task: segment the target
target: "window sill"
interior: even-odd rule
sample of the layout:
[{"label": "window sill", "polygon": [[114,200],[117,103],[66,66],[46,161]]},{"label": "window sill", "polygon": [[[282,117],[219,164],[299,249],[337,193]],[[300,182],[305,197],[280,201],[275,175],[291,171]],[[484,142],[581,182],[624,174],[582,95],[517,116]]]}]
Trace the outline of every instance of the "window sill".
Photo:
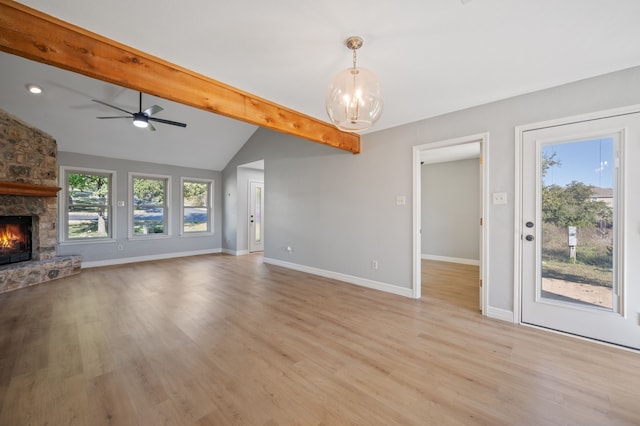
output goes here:
[{"label": "window sill", "polygon": [[112,244],[117,242],[117,240],[110,238],[97,238],[93,239],[87,238],[89,239],[68,240],[60,241],[58,244],[61,246],[86,245],[89,244]]},{"label": "window sill", "polygon": [[172,236],[167,234],[148,234],[144,235],[130,235],[127,240],[136,241],[152,240],[161,239],[167,239],[172,238]]},{"label": "window sill", "polygon": [[180,233],[180,237],[184,237],[188,238],[193,237],[210,237],[214,235],[214,232],[189,232],[187,233]]}]

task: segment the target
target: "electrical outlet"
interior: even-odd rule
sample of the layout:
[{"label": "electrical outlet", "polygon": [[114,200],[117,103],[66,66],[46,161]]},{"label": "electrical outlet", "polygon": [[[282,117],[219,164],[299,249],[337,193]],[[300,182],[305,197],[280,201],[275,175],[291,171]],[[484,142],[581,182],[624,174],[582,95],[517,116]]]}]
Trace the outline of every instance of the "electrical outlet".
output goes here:
[{"label": "electrical outlet", "polygon": [[287,250],[288,253],[292,253],[293,252],[293,248],[291,246],[287,246],[286,250]]},{"label": "electrical outlet", "polygon": [[123,244],[118,244],[117,247],[117,251],[123,251],[124,249]]},{"label": "electrical outlet", "polygon": [[372,260],[371,263],[371,269],[376,270],[378,269],[378,261],[376,260]]}]

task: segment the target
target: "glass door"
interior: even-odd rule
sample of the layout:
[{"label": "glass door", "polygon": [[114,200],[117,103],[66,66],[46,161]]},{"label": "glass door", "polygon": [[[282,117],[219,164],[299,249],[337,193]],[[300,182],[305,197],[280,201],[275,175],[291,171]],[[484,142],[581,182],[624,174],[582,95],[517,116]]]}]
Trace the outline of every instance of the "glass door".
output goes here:
[{"label": "glass door", "polygon": [[632,165],[639,157],[640,117],[634,114],[524,132],[522,151],[522,201],[523,221],[521,228],[523,262],[521,311],[523,322],[630,347],[640,348],[640,327],[638,322],[640,309],[640,283],[625,271],[625,259],[640,259],[640,242],[636,234],[625,242],[629,223],[638,223],[640,216],[638,197],[624,182],[640,182],[640,173],[637,167],[624,168],[622,159],[626,158]]},{"label": "glass door", "polygon": [[249,191],[249,251],[253,252],[264,251],[264,228],[263,224],[264,218],[264,183],[251,181]]}]

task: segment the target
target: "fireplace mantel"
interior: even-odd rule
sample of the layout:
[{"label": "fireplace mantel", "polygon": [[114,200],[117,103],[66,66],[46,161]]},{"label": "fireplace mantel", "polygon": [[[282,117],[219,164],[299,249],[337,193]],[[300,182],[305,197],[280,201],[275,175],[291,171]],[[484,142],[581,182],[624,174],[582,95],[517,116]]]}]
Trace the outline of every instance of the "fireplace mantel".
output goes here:
[{"label": "fireplace mantel", "polygon": [[13,182],[8,182],[0,181],[0,195],[34,196],[35,197],[57,197],[57,192],[61,190],[60,187],[32,184]]}]

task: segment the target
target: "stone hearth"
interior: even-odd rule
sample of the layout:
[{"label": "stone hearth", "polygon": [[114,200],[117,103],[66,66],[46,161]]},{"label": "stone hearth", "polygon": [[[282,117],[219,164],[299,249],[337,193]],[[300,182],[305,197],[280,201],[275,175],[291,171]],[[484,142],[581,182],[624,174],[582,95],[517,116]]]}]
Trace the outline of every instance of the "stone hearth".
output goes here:
[{"label": "stone hearth", "polygon": [[32,260],[13,264],[0,266],[0,293],[48,281],[80,272],[81,264],[81,256],[57,256],[57,199],[55,195],[57,191],[57,143],[52,137],[41,131],[30,126],[0,109],[0,215],[33,216],[32,239]]}]

